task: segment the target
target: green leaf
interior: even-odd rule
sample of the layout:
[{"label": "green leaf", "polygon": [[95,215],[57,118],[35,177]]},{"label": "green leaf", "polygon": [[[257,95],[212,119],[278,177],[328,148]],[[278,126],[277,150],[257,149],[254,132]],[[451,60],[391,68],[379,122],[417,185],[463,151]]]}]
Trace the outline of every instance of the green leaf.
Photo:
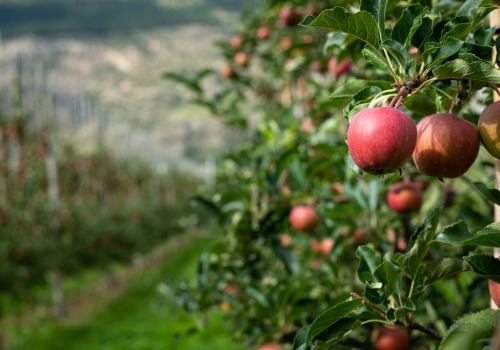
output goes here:
[{"label": "green leaf", "polygon": [[431,115],[437,113],[436,105],[433,99],[423,93],[416,93],[418,94],[413,94],[405,98],[404,103],[405,107],[411,111],[420,115],[425,116]]},{"label": "green leaf", "polygon": [[373,15],[377,22],[379,27],[379,31],[381,34],[381,41],[383,41],[383,35],[385,31],[385,16],[386,10],[387,0],[362,0],[360,10],[369,12]]},{"label": "green leaf", "polygon": [[360,259],[357,271],[359,279],[362,283],[367,284],[374,282],[379,282],[381,281],[379,277],[375,275],[375,272],[380,265],[382,264],[382,260],[372,248],[368,246],[359,246],[356,251],[356,256]]},{"label": "green leaf", "polygon": [[377,80],[371,81],[367,80],[355,79],[349,81],[333,91],[333,93],[328,97],[334,101],[333,106],[343,108],[347,106],[356,95],[363,90],[372,87],[377,87],[383,90],[387,90],[391,89],[391,84],[386,81]]},{"label": "green leaf", "polygon": [[451,258],[444,258],[437,261],[433,261],[426,264],[425,269],[423,275],[423,285],[426,286],[431,284],[439,280],[451,277],[470,269],[468,265],[461,259]]},{"label": "green leaf", "polygon": [[335,8],[322,11],[316,18],[309,16],[304,19],[301,25],[321,28],[332,31],[339,31],[353,36],[363,41],[372,47],[377,50],[380,48],[381,40],[380,41],[381,36],[377,21],[371,13],[365,11],[361,11],[357,13],[351,13],[347,11],[342,7],[335,7]]},{"label": "green leaf", "polygon": [[347,316],[353,311],[363,305],[361,299],[356,299],[348,301],[338,304],[322,313],[315,319],[311,325],[306,338],[306,344],[308,343],[317,336],[336,323]]},{"label": "green leaf", "polygon": [[477,10],[478,7],[483,7],[492,3],[492,0],[468,0],[464,2],[464,3],[459,9],[457,12],[456,16],[467,16],[471,17],[473,13],[473,11]]},{"label": "green leaf", "polygon": [[315,342],[315,349],[321,350],[325,349],[331,349],[331,346],[339,342],[346,333],[361,326],[362,325],[360,320],[353,318],[344,318],[339,321],[330,327],[324,332],[320,334]]},{"label": "green leaf", "polygon": [[432,27],[433,23],[431,19],[427,17],[423,17],[422,19],[422,23],[417,30],[413,36],[411,40],[411,45],[418,48],[420,50],[425,44],[429,35],[432,33]]},{"label": "green leaf", "polygon": [[365,46],[361,51],[363,55],[365,60],[369,62],[377,69],[381,71],[386,73],[391,74],[391,71],[387,64],[385,60],[381,58],[377,51],[372,49],[371,47]]},{"label": "green leaf", "polygon": [[305,350],[307,346],[307,335],[309,331],[310,327],[310,325],[305,325],[296,333],[293,344],[293,350]]},{"label": "green leaf", "polygon": [[486,309],[476,313],[469,314],[461,318],[452,325],[441,342],[438,349],[441,350],[465,350],[482,349],[486,343],[489,343],[493,337],[500,314],[499,310]]},{"label": "green leaf", "polygon": [[473,182],[467,181],[473,188],[481,194],[484,198],[488,200],[494,204],[500,205],[500,191],[496,189],[489,189],[484,183],[480,182]]},{"label": "green leaf", "polygon": [[380,266],[375,270],[374,275],[380,280],[384,283],[385,290],[385,294],[387,297],[393,294],[397,289],[402,277],[402,272],[400,267],[396,265],[390,260],[387,255],[384,260]]},{"label": "green leaf", "polygon": [[493,83],[500,84],[500,70],[496,69],[492,64],[482,61],[470,63],[462,59],[456,59],[446,63],[433,70],[433,72],[437,79],[442,80],[448,79],[459,80],[464,79],[477,81],[486,83],[490,82]]},{"label": "green leaf", "polygon": [[439,51],[438,51],[436,56],[428,66],[425,75],[436,65],[441,63],[450,57],[458,53],[464,44],[464,42],[455,38],[451,37],[447,37],[444,41],[439,47]]},{"label": "green leaf", "polygon": [[466,245],[473,245],[495,247],[500,247],[500,223],[493,223],[487,226],[483,229],[473,234],[470,233],[467,226],[462,220],[453,225],[446,227],[437,237],[435,241],[443,243]]},{"label": "green leaf", "polygon": [[447,23],[447,29],[443,33],[443,39],[449,36],[451,36],[461,40],[465,40],[479,23],[481,23],[486,16],[497,7],[493,6],[484,6],[476,9],[472,9],[469,16],[457,16],[451,21]]},{"label": "green leaf", "polygon": [[403,70],[403,72],[405,71],[407,66],[410,61],[410,56],[407,49],[399,42],[394,40],[387,40],[383,42],[383,46],[391,56],[393,56],[397,61]]},{"label": "green leaf", "polygon": [[405,48],[409,47],[411,39],[418,29],[422,24],[422,19],[426,12],[426,9],[420,4],[416,3],[411,5],[405,9],[395,25],[392,31],[392,39],[401,43]]},{"label": "green leaf", "polygon": [[486,255],[471,255],[463,258],[475,273],[483,277],[494,281],[500,284],[500,260],[492,256]]},{"label": "green leaf", "polygon": [[418,271],[429,249],[429,243],[434,239],[441,211],[441,207],[437,207],[429,212],[421,226],[420,225],[412,236],[411,236],[409,244],[410,248],[409,251],[401,255],[398,259],[405,272],[413,279],[415,279]]}]

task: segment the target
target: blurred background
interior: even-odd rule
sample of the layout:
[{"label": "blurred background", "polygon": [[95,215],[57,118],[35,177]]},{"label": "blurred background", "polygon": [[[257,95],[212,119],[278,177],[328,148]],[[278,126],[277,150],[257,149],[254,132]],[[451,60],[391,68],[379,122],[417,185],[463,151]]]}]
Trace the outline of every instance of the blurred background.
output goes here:
[{"label": "blurred background", "polygon": [[[195,272],[197,256],[205,242],[193,228],[204,219],[188,206],[188,200],[200,187],[212,185],[216,157],[234,141],[224,125],[205,109],[187,102],[185,90],[175,82],[164,79],[163,73],[219,66],[222,59],[213,43],[229,38],[240,16],[244,2],[229,0],[77,0],[0,0],[0,296],[0,349],[114,349],[217,348],[217,344],[207,342],[203,334],[185,341],[178,336],[198,325],[194,317],[169,309],[157,287],[165,279],[182,279]],[[200,242],[180,251],[195,236]],[[172,250],[179,253],[170,261]],[[216,322],[214,328],[224,326]]]}]

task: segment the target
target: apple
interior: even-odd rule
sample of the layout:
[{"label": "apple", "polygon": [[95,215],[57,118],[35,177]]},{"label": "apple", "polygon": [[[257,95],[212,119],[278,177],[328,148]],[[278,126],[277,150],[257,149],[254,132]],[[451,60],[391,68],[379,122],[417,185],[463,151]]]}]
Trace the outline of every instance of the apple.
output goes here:
[{"label": "apple", "polygon": [[360,228],[356,228],[353,232],[351,236],[351,238],[353,241],[355,245],[361,245],[366,243],[367,241],[367,236],[364,230]]},{"label": "apple", "polygon": [[269,26],[263,25],[265,26],[261,26],[257,29],[256,34],[257,39],[264,41],[265,40],[269,39],[271,35],[271,30]]},{"label": "apple", "polygon": [[286,51],[290,50],[293,45],[293,40],[292,38],[287,36],[288,37],[283,37],[280,41],[279,45],[282,51]]},{"label": "apple", "polygon": [[235,64],[236,64],[242,67],[247,67],[250,61],[250,57],[248,53],[240,51],[235,54],[234,59]]},{"label": "apple", "polygon": [[289,218],[290,225],[296,230],[306,232],[311,231],[319,225],[319,218],[317,214],[316,209],[312,206],[302,205],[298,205],[293,208],[290,213]]},{"label": "apple", "polygon": [[283,350],[283,347],[278,344],[274,343],[269,343],[271,344],[266,344],[259,346],[258,350]]},{"label": "apple", "polygon": [[489,291],[491,298],[497,307],[500,307],[500,284],[495,282],[491,280],[488,281],[489,285]]},{"label": "apple", "polygon": [[347,134],[347,142],[350,154],[353,160],[358,167],[365,172],[376,175],[390,173],[402,167],[411,156],[414,150],[417,139],[417,130],[416,125],[412,118],[405,113],[394,108],[388,107],[378,107],[374,108],[366,108],[355,115],[349,126]]},{"label": "apple", "polygon": [[415,213],[420,211],[422,205],[423,199],[423,195],[421,189],[413,183],[408,181],[401,181],[390,186],[386,198],[389,207],[395,212],[404,214],[409,213]]},{"label": "apple", "polygon": [[335,243],[334,239],[328,238],[329,239],[324,239],[320,241],[319,246],[319,253],[323,255],[324,256],[329,256],[335,244]]},{"label": "apple", "polygon": [[337,62],[337,58],[333,57],[329,59],[328,64],[328,70],[333,76],[338,78],[339,77],[344,74],[349,73],[351,72],[352,68],[352,61],[349,57],[339,62]]},{"label": "apple", "polygon": [[242,35],[236,34],[238,35],[233,36],[230,40],[230,46],[235,49],[239,49],[242,45],[244,40],[243,39]]},{"label": "apple", "polygon": [[376,340],[376,350],[406,350],[410,349],[410,338],[409,334],[407,330],[394,327],[387,326],[383,326],[379,328],[378,333]]},{"label": "apple", "polygon": [[290,235],[286,233],[280,236],[280,242],[281,246],[286,247],[290,247],[292,242],[292,239]]},{"label": "apple", "polygon": [[228,64],[226,64],[221,67],[219,72],[221,76],[225,78],[226,79],[230,79],[236,76],[234,69]]},{"label": "apple", "polygon": [[455,178],[461,176],[472,166],[479,152],[479,135],[474,125],[467,121],[448,113],[437,113],[424,118],[417,124],[417,141],[415,149],[413,153],[413,159],[417,168],[424,174],[441,178]]},{"label": "apple", "polygon": [[488,152],[495,158],[500,159],[500,101],[496,101],[485,108],[480,115],[478,122],[478,130],[480,139],[483,145]]},{"label": "apple", "polygon": [[302,20],[302,16],[300,12],[293,8],[289,6],[286,6],[281,9],[279,16],[278,23],[278,27],[293,26],[299,24]]},{"label": "apple", "polygon": [[312,133],[314,130],[314,123],[312,119],[310,118],[306,118],[301,122],[300,127],[300,129],[305,133]]}]

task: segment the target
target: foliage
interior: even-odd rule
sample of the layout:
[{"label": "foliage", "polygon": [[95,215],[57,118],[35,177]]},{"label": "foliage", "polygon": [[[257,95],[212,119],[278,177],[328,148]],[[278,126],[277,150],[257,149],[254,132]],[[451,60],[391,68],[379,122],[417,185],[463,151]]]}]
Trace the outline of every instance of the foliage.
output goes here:
[{"label": "foliage", "polygon": [[[231,152],[220,162],[216,192],[199,195],[195,202],[209,210],[226,231],[227,240],[200,258],[198,283],[183,302],[188,310],[199,311],[219,305],[233,322],[235,338],[252,345],[274,341],[292,349],[371,348],[381,323],[411,330],[411,349],[448,348],[481,348],[490,343],[499,313],[488,309],[487,278],[499,281],[498,262],[491,255],[493,246],[498,246],[497,224],[491,224],[492,206],[498,199],[493,187],[493,159],[483,150],[465,176],[444,182],[420,173],[411,160],[397,173],[380,178],[361,173],[350,157],[344,139],[349,122],[362,109],[387,105],[402,109],[416,121],[436,112],[452,112],[476,124],[482,107],[491,102],[491,91],[500,80],[500,72],[492,65],[493,30],[486,27],[484,19],[494,8],[489,1],[469,0],[440,3],[428,1],[374,1],[348,2],[262,1],[245,11],[236,39],[218,44],[228,64],[222,71],[171,72],[166,75],[190,88],[193,101],[205,106],[247,137],[239,149]],[[383,201],[388,187],[403,177],[425,190],[423,212],[404,216],[390,211]],[[310,234],[292,230],[287,218],[292,208],[299,204],[315,205],[321,217],[321,225]],[[326,238],[335,239],[333,250],[322,253],[317,244]],[[242,65],[236,58],[241,51],[250,55],[250,63]],[[270,28],[271,36],[263,40],[257,34],[262,26]],[[218,90],[213,94],[204,87],[216,80]],[[352,63],[343,71],[336,69],[344,59]]]}]

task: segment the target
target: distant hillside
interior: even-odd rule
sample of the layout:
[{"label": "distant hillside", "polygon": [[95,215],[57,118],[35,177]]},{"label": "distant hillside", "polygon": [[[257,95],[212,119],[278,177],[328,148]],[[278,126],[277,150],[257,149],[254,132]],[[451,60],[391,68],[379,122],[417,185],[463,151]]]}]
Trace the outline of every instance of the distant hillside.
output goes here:
[{"label": "distant hillside", "polygon": [[[87,146],[99,132],[94,118],[80,115],[79,109],[90,110],[85,107],[86,96],[110,117],[106,122],[106,143],[122,153],[132,153],[161,163],[202,165],[228,147],[235,134],[227,131],[216,118],[212,118],[205,109],[188,103],[189,96],[184,88],[173,82],[162,78],[162,72],[169,71],[194,70],[208,67],[217,70],[223,61],[213,43],[218,40],[227,40],[238,23],[240,14],[236,9],[235,2],[241,7],[244,1],[234,0],[158,0],[154,2],[147,0],[120,1],[110,0],[79,0],[86,5],[77,6],[73,0],[60,0],[72,4],[74,13],[83,13],[85,6],[96,9],[107,4],[130,3],[130,7],[115,7],[130,10],[139,3],[159,9],[165,14],[169,9],[178,15],[175,25],[157,25],[150,28],[131,27],[123,31],[111,25],[112,21],[105,25],[107,35],[98,35],[91,31],[78,35],[62,29],[49,35],[32,35],[27,28],[44,27],[38,22],[15,23],[9,20],[14,28],[25,35],[7,38],[4,27],[0,27],[3,39],[0,43],[0,66],[2,70],[0,77],[0,110],[11,103],[13,94],[11,90],[17,67],[21,66],[26,72],[25,79],[34,71],[46,77],[48,83],[43,83],[55,96],[54,100],[63,106],[58,108],[59,116],[67,118],[73,127],[64,136],[70,139],[84,139]],[[0,6],[9,6],[17,7],[54,4],[56,0],[46,1],[0,0]],[[53,23],[51,28],[63,28],[72,21],[61,21],[59,26]],[[195,17],[203,15],[211,20],[194,21]],[[110,15],[115,18],[125,19],[123,14]],[[27,81],[26,86],[32,90],[35,85]],[[36,98],[25,98],[27,105]],[[105,22],[103,12],[97,17]],[[0,8],[1,16],[6,17]],[[77,21],[70,26],[76,27]]]},{"label": "distant hillside", "polygon": [[108,0],[104,1],[88,0],[52,0],[10,1],[2,0],[0,4],[0,29],[3,37],[8,38],[28,34],[33,34],[45,36],[92,35],[106,35],[169,26],[182,25],[192,23],[216,24],[217,19],[214,15],[214,9],[237,12],[241,11],[244,1],[228,0],[183,1],[181,6],[174,1],[138,0]]}]

